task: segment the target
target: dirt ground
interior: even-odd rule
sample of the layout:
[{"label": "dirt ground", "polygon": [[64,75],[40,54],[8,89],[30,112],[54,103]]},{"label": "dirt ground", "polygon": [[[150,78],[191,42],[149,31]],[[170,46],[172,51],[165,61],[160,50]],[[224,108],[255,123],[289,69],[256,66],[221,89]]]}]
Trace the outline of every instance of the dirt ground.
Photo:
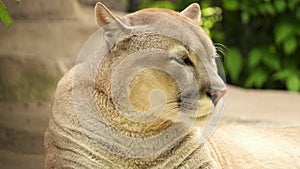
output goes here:
[{"label": "dirt ground", "polygon": [[[47,84],[51,83],[55,84],[60,77],[75,63],[77,56],[81,48],[92,33],[97,30],[93,14],[92,8],[81,8],[78,17],[71,19],[48,20],[46,19],[28,20],[17,19],[9,29],[0,24],[0,54],[1,86],[0,118],[0,169],[38,169],[43,168],[44,160],[43,139],[43,135],[48,123],[48,119],[51,104],[48,98],[52,96],[55,87],[48,87]],[[248,125],[257,125],[263,127],[281,127],[295,125],[300,125],[300,97],[299,93],[292,93],[284,91],[276,91],[246,90],[228,85],[228,93],[226,101],[225,110],[221,123],[236,123]],[[52,80],[48,81],[43,78],[43,74],[48,74]],[[47,89],[46,95],[39,95],[40,92],[44,93]],[[31,72],[28,74],[23,74],[24,70]]]}]

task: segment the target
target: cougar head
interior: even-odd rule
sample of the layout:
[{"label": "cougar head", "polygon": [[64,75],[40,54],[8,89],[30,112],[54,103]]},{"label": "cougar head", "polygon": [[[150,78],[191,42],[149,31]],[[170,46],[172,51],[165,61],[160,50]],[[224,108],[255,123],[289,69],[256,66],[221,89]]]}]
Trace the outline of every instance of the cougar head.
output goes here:
[{"label": "cougar head", "polygon": [[[93,94],[101,119],[101,124],[106,124],[99,136],[108,128],[113,128],[107,132],[119,144],[126,145],[133,142],[140,142],[131,138],[139,138],[147,139],[154,139],[148,142],[147,149],[156,153],[165,148],[157,146],[158,142],[162,145],[171,145],[185,136],[193,127],[204,128],[215,109],[226,92],[225,84],[219,75],[216,62],[217,53],[213,43],[199,24],[201,14],[199,4],[192,4],[180,13],[171,10],[154,8],[138,11],[120,18],[115,15],[101,3],[96,3],[95,14],[100,27],[97,38],[92,39],[92,43],[97,52],[90,52],[93,56],[83,62],[95,75]],[[101,141],[116,146],[109,140],[102,139]],[[141,148],[133,147],[130,152],[135,148],[140,153]],[[89,51],[93,48],[88,47]]]}]

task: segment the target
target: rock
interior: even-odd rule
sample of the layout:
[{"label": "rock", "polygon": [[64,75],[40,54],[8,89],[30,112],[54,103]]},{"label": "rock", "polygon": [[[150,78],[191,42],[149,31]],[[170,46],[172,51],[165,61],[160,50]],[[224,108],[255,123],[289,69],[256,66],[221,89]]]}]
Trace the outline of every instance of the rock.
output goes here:
[{"label": "rock", "polygon": [[40,19],[45,18],[56,19],[75,18],[76,16],[77,11],[79,8],[77,1],[73,0],[50,0],[52,1],[46,0],[26,0],[24,1],[22,0],[20,4],[17,3],[16,0],[3,0],[3,2],[6,6],[12,18],[17,19]]},{"label": "rock", "polygon": [[101,2],[106,5],[109,9],[119,11],[126,12],[128,8],[128,1],[126,0],[79,0],[80,3],[84,5],[88,5],[93,6],[98,2]]}]

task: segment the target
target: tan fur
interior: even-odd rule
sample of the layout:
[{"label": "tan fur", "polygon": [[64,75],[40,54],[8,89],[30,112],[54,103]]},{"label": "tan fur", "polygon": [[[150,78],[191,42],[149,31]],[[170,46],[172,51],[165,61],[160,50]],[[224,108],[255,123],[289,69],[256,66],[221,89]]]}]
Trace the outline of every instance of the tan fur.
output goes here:
[{"label": "tan fur", "polygon": [[[52,111],[49,122],[49,127],[45,134],[46,163],[45,168],[157,168],[300,168],[300,137],[296,134],[300,132],[300,128],[270,129],[265,129],[242,126],[234,126],[230,125],[220,126],[212,137],[205,143],[200,142],[203,126],[214,108],[212,101],[206,93],[220,92],[226,90],[225,85],[218,75],[214,59],[216,52],[210,39],[195,22],[200,14],[189,13],[200,8],[195,4],[191,7],[192,11],[188,11],[190,18],[174,11],[163,9],[147,9],[119,18],[115,16],[105,7],[101,4],[97,4],[96,13],[98,24],[104,27],[104,32],[110,32],[109,36],[99,39],[112,48],[104,56],[100,63],[94,62],[99,58],[92,56],[88,57],[81,63],[76,65],[62,78],[58,84],[52,106]],[[176,101],[180,88],[179,83],[168,73],[160,69],[152,68],[143,70],[133,76],[129,84],[129,100],[122,100],[121,93],[114,93],[112,87],[118,71],[125,74],[120,78],[126,80],[126,73],[123,63],[136,53],[145,49],[155,49],[153,48],[169,52],[170,56],[179,57],[188,56],[194,66],[183,66],[172,59],[163,56],[157,60],[163,60],[164,66],[177,74],[187,70],[193,73],[200,91],[197,112],[192,118],[196,119],[194,126],[188,133],[182,135],[181,131],[185,131],[185,125],[178,123],[179,118],[179,107]],[[108,143],[115,141],[123,147],[130,146],[136,143],[129,140],[124,140],[105,134],[106,129],[111,129],[117,133],[132,138],[149,138],[157,136],[161,133],[168,130],[174,126],[168,136],[145,146],[145,151],[150,152],[160,146],[167,148],[161,152],[157,149],[158,154],[147,157],[130,157],[129,155],[134,149],[124,154],[118,154],[120,149]],[[168,101],[160,116],[144,123],[128,119],[117,110],[114,100],[114,94],[122,101],[126,101],[142,113],[140,117],[147,116],[146,120],[156,117],[145,113],[151,109],[151,104],[160,104],[155,102],[160,99],[162,95],[155,93],[158,89]],[[126,37],[131,27],[140,30],[149,29],[149,32]],[[102,140],[109,142],[98,142],[93,138],[109,137]],[[99,120],[89,115],[97,111]],[[167,36],[168,32],[174,33],[177,39]],[[91,78],[90,71],[95,71],[95,79]],[[99,122],[103,123],[104,128],[97,128]],[[153,58],[157,55],[149,55]],[[163,32],[154,32],[158,30]]]},{"label": "tan fur", "polygon": [[265,169],[274,168],[278,169],[291,168],[295,169],[300,167],[300,139],[299,135],[300,131],[300,127],[278,128],[261,128],[249,126],[233,125],[222,125],[217,129],[212,138],[209,139],[209,144],[213,157],[217,162],[220,168],[228,168],[233,169],[238,168],[249,169],[256,168]]}]

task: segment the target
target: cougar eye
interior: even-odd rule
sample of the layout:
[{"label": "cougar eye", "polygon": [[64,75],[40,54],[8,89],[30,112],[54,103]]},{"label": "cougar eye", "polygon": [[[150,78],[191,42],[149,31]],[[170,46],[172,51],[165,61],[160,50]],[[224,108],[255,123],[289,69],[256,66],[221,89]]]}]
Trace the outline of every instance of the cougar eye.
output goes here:
[{"label": "cougar eye", "polygon": [[173,58],[176,62],[182,65],[187,66],[193,66],[193,63],[192,62],[187,55],[182,56],[184,57],[178,58]]},{"label": "cougar eye", "polygon": [[193,63],[192,62],[189,58],[189,57],[185,55],[183,58],[183,62],[187,65],[189,66],[193,66]]}]

